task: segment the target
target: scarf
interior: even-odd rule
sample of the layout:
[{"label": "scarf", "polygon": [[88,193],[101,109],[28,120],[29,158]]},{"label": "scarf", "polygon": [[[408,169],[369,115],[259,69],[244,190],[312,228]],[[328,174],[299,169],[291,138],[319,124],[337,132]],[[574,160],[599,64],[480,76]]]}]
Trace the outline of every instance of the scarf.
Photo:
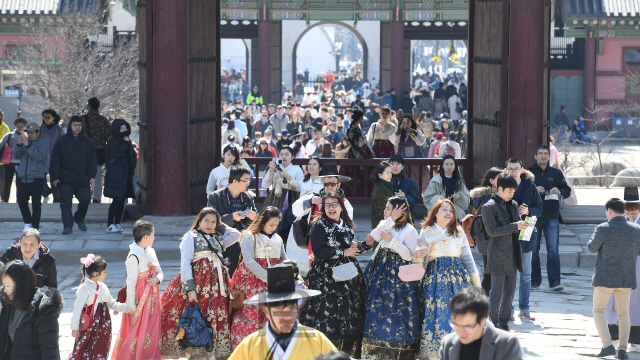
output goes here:
[{"label": "scarf", "polygon": [[389,192],[393,194],[394,192],[394,188],[392,182],[389,182],[384,180],[380,178],[378,179],[379,183],[385,187]]},{"label": "scarf", "polygon": [[355,236],[353,229],[349,226],[341,219],[339,223],[337,223],[330,219],[325,216],[321,217],[321,223],[324,229],[327,236],[327,244],[339,245],[344,248],[348,248],[351,246],[351,242],[354,240]]}]

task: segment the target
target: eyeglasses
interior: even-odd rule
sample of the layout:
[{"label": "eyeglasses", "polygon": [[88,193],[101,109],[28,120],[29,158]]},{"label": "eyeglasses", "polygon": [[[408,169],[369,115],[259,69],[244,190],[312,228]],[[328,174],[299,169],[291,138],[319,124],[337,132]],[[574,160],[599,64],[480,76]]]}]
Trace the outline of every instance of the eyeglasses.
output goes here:
[{"label": "eyeglasses", "polygon": [[249,183],[250,183],[251,180],[249,179],[245,180],[241,179],[239,179],[240,182]]},{"label": "eyeglasses", "polygon": [[327,209],[335,208],[339,207],[339,203],[338,202],[334,202],[332,203],[326,203],[325,206]]},{"label": "eyeglasses", "polygon": [[338,183],[336,182],[325,182],[324,185],[324,187],[337,187]]},{"label": "eyeglasses", "polygon": [[536,155],[543,156],[549,156],[549,153],[547,152],[539,152],[537,153],[536,154]]},{"label": "eyeglasses", "polygon": [[467,325],[458,325],[451,321],[449,321],[450,326],[454,329],[456,328],[469,332],[473,330],[478,324],[479,323],[474,324],[473,326]]},{"label": "eyeglasses", "polygon": [[519,171],[523,168],[519,167],[517,168],[507,168],[506,170],[509,172],[514,172]]},{"label": "eyeglasses", "polygon": [[262,117],[267,117],[267,115],[266,114],[262,114]]}]

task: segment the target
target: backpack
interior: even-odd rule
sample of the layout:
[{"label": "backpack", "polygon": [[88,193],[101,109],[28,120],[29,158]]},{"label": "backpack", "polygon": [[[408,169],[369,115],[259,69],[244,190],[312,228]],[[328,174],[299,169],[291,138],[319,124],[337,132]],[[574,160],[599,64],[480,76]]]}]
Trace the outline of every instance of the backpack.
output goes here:
[{"label": "backpack", "polygon": [[444,107],[444,102],[442,98],[440,98],[435,100],[435,111],[436,113],[440,113],[444,112],[445,106]]},{"label": "backpack", "polygon": [[479,252],[483,255],[487,253],[488,240],[488,236],[485,229],[484,224],[482,220],[482,214],[476,214],[480,211],[474,209],[474,215],[469,232],[475,243],[477,247]]},{"label": "backpack", "polygon": [[212,345],[211,343],[213,330],[207,326],[204,317],[197,304],[192,302],[184,312],[177,326],[177,330],[184,335],[177,341],[182,351],[188,347],[205,347],[207,351],[212,351]]},{"label": "backpack", "polygon": [[453,156],[454,158],[456,157],[455,150],[453,147],[449,146],[447,146],[444,152],[443,157],[449,155]]}]

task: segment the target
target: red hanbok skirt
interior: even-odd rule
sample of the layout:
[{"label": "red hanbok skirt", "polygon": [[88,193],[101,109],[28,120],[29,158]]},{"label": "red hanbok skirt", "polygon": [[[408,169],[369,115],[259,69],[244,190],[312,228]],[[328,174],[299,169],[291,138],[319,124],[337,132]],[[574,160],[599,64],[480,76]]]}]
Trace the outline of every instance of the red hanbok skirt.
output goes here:
[{"label": "red hanbok skirt", "polygon": [[[213,329],[213,338],[211,343],[213,347],[212,353],[217,357],[231,355],[231,334],[229,320],[228,297],[230,292],[229,279],[226,267],[222,267],[225,295],[221,294],[218,271],[209,258],[202,258],[192,264],[192,272],[194,277],[195,289],[198,301],[198,307],[201,311],[208,327]],[[175,338],[177,334],[177,325],[189,304],[187,294],[183,293],[180,272],[168,286],[163,294],[161,308],[162,320],[161,348],[163,357],[169,357],[176,358],[183,357],[187,354],[207,353],[205,348],[189,348],[182,350]]]},{"label": "red hanbok skirt", "polygon": [[[251,334],[263,328],[268,319],[262,311],[260,305],[244,305],[241,310],[236,311],[233,315],[233,319],[231,327],[232,343],[234,348],[238,346],[242,340]],[[231,287],[240,289],[245,291],[246,299],[263,292],[267,291],[266,283],[256,277],[245,265],[243,260],[239,265],[233,276],[231,283]],[[264,269],[268,269],[268,263],[266,258],[257,258],[256,260]],[[280,259],[270,258],[269,261],[272,266],[280,263]]]},{"label": "red hanbok skirt", "polygon": [[[90,325],[85,331],[81,331],[79,337],[75,342],[72,354],[68,358],[68,360],[104,360],[108,359],[109,348],[110,349],[112,325],[109,310],[105,303],[101,302],[97,306]],[[93,305],[86,305],[83,309],[83,313],[90,310]]]},{"label": "red hanbok skirt", "polygon": [[376,158],[382,158],[387,159],[396,154],[393,145],[389,140],[374,140],[372,147]]}]

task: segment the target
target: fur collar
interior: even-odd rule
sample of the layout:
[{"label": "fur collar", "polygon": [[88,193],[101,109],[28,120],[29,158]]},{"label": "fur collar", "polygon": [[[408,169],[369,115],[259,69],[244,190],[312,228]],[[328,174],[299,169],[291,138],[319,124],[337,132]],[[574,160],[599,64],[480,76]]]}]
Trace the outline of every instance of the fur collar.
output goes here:
[{"label": "fur collar", "polygon": [[490,186],[485,186],[487,187],[479,187],[475,188],[470,191],[470,198],[475,199],[480,198],[484,198],[484,197],[493,195],[497,190],[494,188]]},{"label": "fur collar", "polygon": [[528,180],[532,182],[535,182],[535,175],[531,172],[530,171],[525,169],[523,173],[521,176],[524,180]]}]

